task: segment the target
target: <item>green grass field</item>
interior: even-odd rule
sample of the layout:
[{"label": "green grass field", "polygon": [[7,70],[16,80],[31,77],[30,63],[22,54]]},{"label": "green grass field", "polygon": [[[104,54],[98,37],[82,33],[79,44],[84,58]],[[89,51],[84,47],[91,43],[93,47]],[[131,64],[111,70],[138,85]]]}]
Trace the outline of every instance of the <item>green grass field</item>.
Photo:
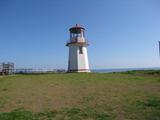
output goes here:
[{"label": "green grass field", "polygon": [[0,76],[0,120],[160,120],[160,71],[133,71],[135,72],[115,73],[80,73],[58,74],[29,75],[20,75],[4,76]]}]

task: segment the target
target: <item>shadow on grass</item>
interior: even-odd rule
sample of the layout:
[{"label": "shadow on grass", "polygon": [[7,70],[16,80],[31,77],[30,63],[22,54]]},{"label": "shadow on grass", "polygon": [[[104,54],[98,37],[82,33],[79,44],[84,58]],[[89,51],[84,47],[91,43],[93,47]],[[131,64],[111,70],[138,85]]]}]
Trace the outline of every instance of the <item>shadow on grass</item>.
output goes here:
[{"label": "shadow on grass", "polygon": [[0,114],[0,120],[38,120],[38,119],[35,115],[28,111],[21,109],[17,109],[11,112],[1,113]]},{"label": "shadow on grass", "polygon": [[98,112],[99,111],[92,108],[78,109],[80,108],[73,108],[69,109],[68,108],[58,111],[49,111],[37,113],[33,113],[29,111],[27,111],[23,109],[17,109],[11,112],[0,113],[0,120],[53,120],[51,119],[58,120],[82,120],[86,119],[99,120],[112,120],[112,117],[106,113]]},{"label": "shadow on grass", "polygon": [[141,75],[139,74],[144,75],[156,75],[160,76],[160,70],[134,70],[130,71],[122,72],[121,73],[134,75],[135,74]]},{"label": "shadow on grass", "polygon": [[131,114],[129,114],[130,116],[128,117],[132,119],[133,118],[137,120],[160,120],[160,98],[153,96],[149,96],[146,101],[143,101],[139,100],[134,103],[128,108],[128,112]]}]

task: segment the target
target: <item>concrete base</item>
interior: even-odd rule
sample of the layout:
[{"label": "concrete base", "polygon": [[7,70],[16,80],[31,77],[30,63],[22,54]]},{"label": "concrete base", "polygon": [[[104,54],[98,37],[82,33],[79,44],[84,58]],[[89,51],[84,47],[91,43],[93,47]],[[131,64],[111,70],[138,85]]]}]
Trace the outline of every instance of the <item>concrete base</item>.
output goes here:
[{"label": "concrete base", "polygon": [[85,73],[83,72],[87,73],[92,72],[88,69],[81,69],[77,70],[73,69],[75,70],[68,70],[69,73]]}]

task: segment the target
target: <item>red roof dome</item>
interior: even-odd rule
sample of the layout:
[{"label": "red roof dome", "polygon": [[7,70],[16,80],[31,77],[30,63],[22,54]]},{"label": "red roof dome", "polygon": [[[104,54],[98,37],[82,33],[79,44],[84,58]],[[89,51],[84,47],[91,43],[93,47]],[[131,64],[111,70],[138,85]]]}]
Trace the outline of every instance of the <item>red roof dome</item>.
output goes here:
[{"label": "red roof dome", "polygon": [[73,29],[73,31],[77,29],[84,29],[84,30],[86,29],[82,27],[78,24],[74,25],[76,26],[70,28],[69,30],[72,31]]}]

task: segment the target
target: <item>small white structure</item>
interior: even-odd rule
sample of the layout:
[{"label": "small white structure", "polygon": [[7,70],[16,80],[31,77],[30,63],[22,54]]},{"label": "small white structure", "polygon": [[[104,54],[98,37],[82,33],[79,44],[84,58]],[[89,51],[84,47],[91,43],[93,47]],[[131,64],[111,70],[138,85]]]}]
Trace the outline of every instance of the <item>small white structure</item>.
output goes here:
[{"label": "small white structure", "polygon": [[70,47],[69,48],[69,53],[68,68],[68,72],[90,72],[88,60],[87,50],[87,46],[89,45],[86,39],[85,38],[85,28],[82,27],[77,24],[76,25],[76,26],[69,29],[70,33],[70,40],[67,42],[66,46]]},{"label": "small white structure", "polygon": [[14,72],[14,63],[9,62],[7,63],[0,63],[0,75],[7,75],[15,73]]}]

